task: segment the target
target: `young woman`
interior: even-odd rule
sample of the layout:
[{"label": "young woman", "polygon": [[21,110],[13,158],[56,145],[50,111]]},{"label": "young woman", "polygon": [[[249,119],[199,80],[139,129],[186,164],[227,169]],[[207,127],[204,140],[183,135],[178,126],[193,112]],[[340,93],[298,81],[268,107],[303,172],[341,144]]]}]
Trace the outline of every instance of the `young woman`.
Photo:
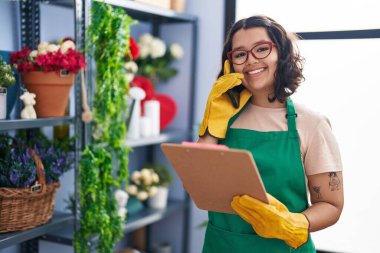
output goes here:
[{"label": "young woman", "polygon": [[[342,167],[339,150],[327,118],[300,105],[293,103],[290,97],[296,90],[303,78],[302,71],[302,59],[295,49],[291,35],[287,34],[283,27],[272,19],[264,16],[255,16],[238,21],[230,30],[224,46],[222,61],[225,65],[210,93],[200,131],[199,143],[219,143],[233,148],[249,150],[255,159],[268,194],[269,205],[246,195],[235,197],[231,204],[237,215],[209,212],[209,220],[202,253],[249,253],[316,252],[309,233],[329,227],[338,221],[343,207],[343,190]],[[309,194],[311,205],[307,202]]]}]

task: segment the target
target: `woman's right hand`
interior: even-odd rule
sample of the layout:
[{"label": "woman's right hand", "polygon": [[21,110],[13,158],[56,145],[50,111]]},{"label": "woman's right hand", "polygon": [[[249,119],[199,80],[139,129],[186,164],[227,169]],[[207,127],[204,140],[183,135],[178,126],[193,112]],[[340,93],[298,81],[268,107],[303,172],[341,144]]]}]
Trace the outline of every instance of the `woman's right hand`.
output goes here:
[{"label": "woman's right hand", "polygon": [[238,94],[239,98],[239,103],[238,108],[234,107],[228,94],[227,95],[227,91],[237,86],[243,84],[241,79],[245,76],[240,73],[229,73],[230,67],[228,60],[226,60],[224,64],[224,75],[217,79],[213,86],[208,98],[204,115],[200,129],[199,136],[204,136],[207,131],[210,135],[219,139],[224,139],[226,134],[228,123],[231,117],[233,117],[246,103],[250,98],[252,94],[246,89],[244,89]]}]

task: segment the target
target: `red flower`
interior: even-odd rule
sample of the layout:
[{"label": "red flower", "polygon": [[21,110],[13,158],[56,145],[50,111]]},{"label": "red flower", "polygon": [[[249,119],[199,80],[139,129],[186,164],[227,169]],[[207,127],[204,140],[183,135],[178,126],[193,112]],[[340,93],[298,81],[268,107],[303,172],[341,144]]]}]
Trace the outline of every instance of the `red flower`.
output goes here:
[{"label": "red flower", "polygon": [[131,51],[126,54],[126,58],[134,60],[136,60],[139,54],[139,49],[138,45],[134,39],[132,38],[134,37],[130,37],[129,43],[130,41],[129,47],[129,51]]},{"label": "red flower", "polygon": [[11,53],[11,63],[17,65],[17,70],[21,73],[26,73],[32,71],[37,71],[50,72],[54,71],[58,73],[62,70],[66,70],[69,72],[76,74],[80,69],[84,69],[86,66],[84,55],[81,54],[77,51],[70,48],[66,54],[64,54],[59,50],[53,53],[49,52],[45,54],[39,54],[36,58],[32,58],[29,56],[31,52],[30,48],[25,47],[20,51]]}]

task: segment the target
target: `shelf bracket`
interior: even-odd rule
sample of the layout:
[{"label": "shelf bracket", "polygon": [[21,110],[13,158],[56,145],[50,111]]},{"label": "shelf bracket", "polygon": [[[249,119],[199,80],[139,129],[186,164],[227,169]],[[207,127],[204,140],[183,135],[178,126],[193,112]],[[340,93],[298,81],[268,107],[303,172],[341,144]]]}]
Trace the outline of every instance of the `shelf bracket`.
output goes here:
[{"label": "shelf bracket", "polygon": [[21,46],[23,47],[28,46],[31,50],[35,49],[38,45],[40,40],[40,0],[20,0],[20,16],[21,38]]}]

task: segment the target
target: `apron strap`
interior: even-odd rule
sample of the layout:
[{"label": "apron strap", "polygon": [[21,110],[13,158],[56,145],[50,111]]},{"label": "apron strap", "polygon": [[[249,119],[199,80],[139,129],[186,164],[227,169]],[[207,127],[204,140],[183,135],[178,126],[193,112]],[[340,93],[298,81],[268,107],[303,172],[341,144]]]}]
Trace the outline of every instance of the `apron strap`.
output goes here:
[{"label": "apron strap", "polygon": [[296,120],[297,114],[295,111],[295,109],[292,101],[289,96],[287,99],[287,113],[286,115],[288,127],[288,131],[295,132],[293,131],[297,131],[296,124]]}]

